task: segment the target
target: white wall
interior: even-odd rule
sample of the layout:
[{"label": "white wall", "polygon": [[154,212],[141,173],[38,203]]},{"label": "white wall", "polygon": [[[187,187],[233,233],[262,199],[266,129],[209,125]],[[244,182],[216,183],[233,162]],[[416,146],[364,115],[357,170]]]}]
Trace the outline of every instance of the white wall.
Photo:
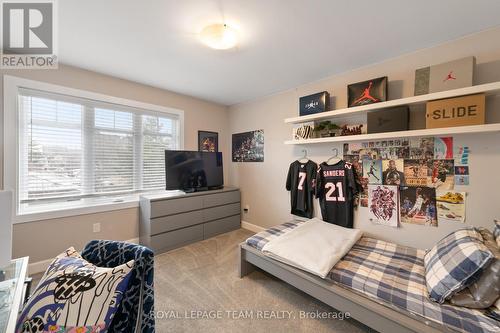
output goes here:
[{"label": "white wall", "polygon": [[[285,189],[285,179],[289,164],[302,155],[301,149],[307,148],[310,158],[319,163],[327,159],[334,147],[341,149],[341,144],[318,144],[303,146],[292,146],[284,145],[284,141],[291,138],[292,126],[283,122],[284,118],[296,116],[298,112],[298,97],[325,90],[329,91],[334,100],[333,108],[342,108],[346,106],[347,84],[385,75],[389,76],[389,100],[413,95],[414,69],[472,55],[476,56],[477,62],[475,84],[500,81],[500,28],[472,35],[452,42],[331,77],[254,101],[229,107],[230,132],[235,133],[257,129],[265,129],[265,163],[231,163],[230,170],[231,182],[242,189],[242,205],[250,205],[250,211],[242,217],[247,222],[264,227],[275,225],[291,219],[289,203],[289,194]],[[500,133],[454,136],[456,145],[467,145],[471,148],[470,165],[471,173],[470,178],[471,186],[456,187],[456,190],[468,191],[466,224],[486,227],[492,230],[493,218],[500,217],[500,174],[494,170],[500,166]],[[457,223],[441,223],[438,228],[404,224],[398,229],[371,224],[366,218],[368,208],[359,208],[355,221],[355,227],[363,229],[368,235],[419,248],[428,248],[444,235],[462,225]],[[487,117],[489,122],[500,122],[500,97],[487,100]],[[320,211],[316,206],[316,215],[320,217]]]}]

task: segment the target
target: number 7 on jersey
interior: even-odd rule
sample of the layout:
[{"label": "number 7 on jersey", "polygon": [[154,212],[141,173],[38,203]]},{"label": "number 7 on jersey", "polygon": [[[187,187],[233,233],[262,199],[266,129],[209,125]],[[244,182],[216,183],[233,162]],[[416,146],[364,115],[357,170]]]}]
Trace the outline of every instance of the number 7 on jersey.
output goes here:
[{"label": "number 7 on jersey", "polygon": [[303,190],[303,186],[306,179],[306,172],[299,172],[299,177],[298,190]]}]

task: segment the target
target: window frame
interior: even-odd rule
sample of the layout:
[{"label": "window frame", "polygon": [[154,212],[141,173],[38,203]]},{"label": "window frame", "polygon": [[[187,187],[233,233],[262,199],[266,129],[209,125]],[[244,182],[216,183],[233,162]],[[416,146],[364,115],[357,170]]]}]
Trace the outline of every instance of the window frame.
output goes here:
[{"label": "window frame", "polygon": [[125,209],[139,206],[139,194],[125,195],[120,198],[121,202],[116,202],[117,197],[111,197],[108,201],[100,199],[93,203],[84,203],[67,208],[55,209],[49,209],[39,212],[20,214],[19,209],[19,151],[21,139],[20,135],[18,111],[19,103],[18,93],[20,88],[24,88],[32,90],[38,90],[42,93],[65,95],[74,98],[92,99],[97,105],[99,102],[115,104],[124,109],[131,108],[145,110],[144,115],[149,111],[158,114],[164,113],[178,116],[178,125],[179,149],[184,149],[184,111],[178,109],[141,102],[84,90],[66,87],[49,83],[21,78],[4,74],[4,103],[3,107],[4,113],[4,131],[3,142],[0,142],[4,148],[3,161],[3,188],[14,192],[14,210],[13,223],[20,223],[102,212]]}]

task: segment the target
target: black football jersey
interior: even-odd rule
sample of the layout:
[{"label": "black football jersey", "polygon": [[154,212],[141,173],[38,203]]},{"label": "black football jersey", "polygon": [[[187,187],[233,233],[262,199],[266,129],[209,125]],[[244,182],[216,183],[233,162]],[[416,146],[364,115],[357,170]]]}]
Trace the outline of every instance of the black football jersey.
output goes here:
[{"label": "black football jersey", "polygon": [[357,183],[355,171],[354,167],[349,163],[342,160],[333,165],[329,165],[325,162],[320,164],[317,172],[315,188],[315,196],[319,198],[322,215],[324,221],[346,227],[353,228],[353,212],[355,195],[360,191],[360,184]]},{"label": "black football jersey", "polygon": [[291,205],[291,214],[308,218],[313,218],[313,209],[314,183],[316,178],[317,164],[310,160],[304,164],[298,161],[295,161],[290,164],[286,184],[286,189],[292,193],[290,193]]}]

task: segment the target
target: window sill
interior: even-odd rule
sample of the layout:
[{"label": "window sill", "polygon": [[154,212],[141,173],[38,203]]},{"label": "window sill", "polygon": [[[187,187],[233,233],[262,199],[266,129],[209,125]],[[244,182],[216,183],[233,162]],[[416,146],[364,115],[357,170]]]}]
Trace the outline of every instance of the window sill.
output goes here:
[{"label": "window sill", "polygon": [[76,202],[56,203],[33,205],[30,207],[23,207],[14,219],[13,223],[23,223],[68,217],[91,214],[120,210],[139,207],[139,199],[140,195],[155,193],[158,192],[149,192],[145,193],[137,194],[112,198],[102,198],[86,199]]}]

